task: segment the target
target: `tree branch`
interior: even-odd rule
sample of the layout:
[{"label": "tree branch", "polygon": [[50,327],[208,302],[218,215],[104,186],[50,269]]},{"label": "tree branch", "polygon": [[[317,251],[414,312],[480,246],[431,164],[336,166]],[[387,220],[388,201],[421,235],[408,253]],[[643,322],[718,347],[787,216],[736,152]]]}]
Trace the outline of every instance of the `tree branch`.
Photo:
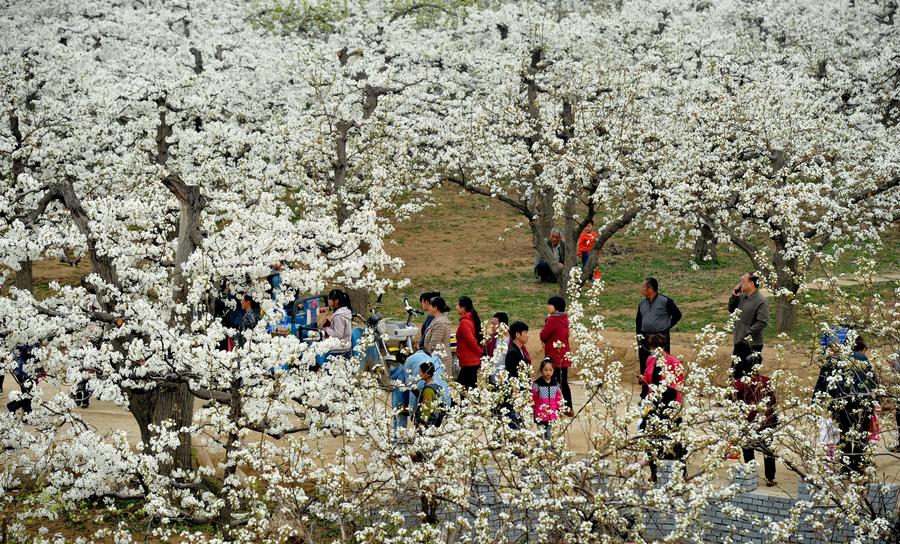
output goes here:
[{"label": "tree branch", "polygon": [[534,219],[534,214],[526,204],[507,195],[500,193],[494,193],[487,189],[472,184],[467,181],[464,173],[461,167],[459,176],[451,174],[444,177],[445,181],[455,184],[459,186],[470,193],[482,195],[491,198],[496,198],[518,211],[530,221]]},{"label": "tree branch", "polygon": [[[107,312],[103,312],[90,310],[86,310],[80,309],[81,313],[93,320],[111,324],[119,325],[125,319]],[[51,309],[41,305],[34,305],[35,309],[41,314],[53,317],[67,318],[72,317],[72,313],[66,313]]]}]

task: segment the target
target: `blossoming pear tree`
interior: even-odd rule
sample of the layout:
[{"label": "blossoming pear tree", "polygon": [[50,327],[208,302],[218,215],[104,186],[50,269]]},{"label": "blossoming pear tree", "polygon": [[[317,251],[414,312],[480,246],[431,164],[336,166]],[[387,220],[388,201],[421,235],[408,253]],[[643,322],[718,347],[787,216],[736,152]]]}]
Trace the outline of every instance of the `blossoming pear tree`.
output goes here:
[{"label": "blossoming pear tree", "polygon": [[887,51],[896,51],[899,36],[884,14],[887,4],[817,4],[802,2],[779,3],[775,10],[761,10],[758,4],[740,2],[708,12],[710,20],[721,32],[691,37],[688,49],[696,51],[696,69],[679,93],[686,103],[682,129],[684,153],[677,154],[672,162],[673,188],[670,204],[675,216],[668,225],[696,237],[699,225],[741,249],[765,276],[776,297],[777,331],[792,330],[796,321],[796,295],[815,265],[830,266],[844,249],[868,242],[879,246],[881,232],[900,218],[900,139],[896,119],[896,64]]},{"label": "blossoming pear tree", "polygon": [[[559,18],[558,10],[531,3],[505,6],[469,19],[460,28],[462,56],[451,64],[463,90],[451,98],[456,101],[443,158],[447,180],[472,193],[497,198],[521,214],[528,223],[537,252],[557,276],[563,294],[578,257],[574,250],[580,232],[589,221],[597,221],[599,236],[590,263],[609,238],[654,206],[666,183],[659,170],[672,149],[672,132],[666,128],[671,106],[667,77],[656,58],[656,26],[617,11],[612,13],[578,12]],[[543,241],[558,221],[568,250],[563,263],[556,262]]]},{"label": "blossoming pear tree", "polygon": [[[731,445],[772,444],[787,470],[805,478],[834,524],[850,523],[858,536],[894,540],[896,528],[872,503],[869,483],[895,481],[869,462],[860,471],[845,471],[846,459],[827,459],[816,439],[816,417],[829,411],[795,375],[772,373],[780,398],[778,425],[762,430],[747,419],[754,407],[736,401],[716,350],[729,339],[728,324],[711,324],[696,336],[694,355],[684,359],[683,402],[671,404],[639,431],[637,420],[648,416],[604,337],[603,316],[586,314],[603,286],[568,285],[575,362],[585,395],[575,417],[555,422],[550,441],[531,420],[531,383],[498,373],[498,383],[465,394],[454,387],[442,426],[395,430],[388,394],[357,357],[333,358],[317,373],[308,366],[337,345],[333,339],[310,344],[268,332],[295,296],[318,293],[330,284],[377,291],[387,284],[380,272],[400,266],[383,245],[395,222],[420,209],[437,174],[474,192],[496,195],[528,217],[537,247],[554,217],[564,219],[570,244],[584,215],[616,210],[603,231],[607,236],[627,224],[671,222],[678,209],[724,229],[728,224],[684,180],[695,180],[699,120],[715,114],[737,123],[736,104],[696,112],[700,89],[721,89],[725,76],[707,76],[687,44],[713,37],[729,56],[742,48],[742,4],[653,3],[651,16],[637,3],[570,14],[529,3],[465,11],[442,24],[421,25],[412,12],[377,2],[295,33],[264,23],[242,2],[172,4],[150,0],[109,5],[97,2],[14,3],[0,21],[5,123],[1,124],[3,266],[21,274],[24,262],[83,255],[92,269],[76,286],[53,282],[47,295],[15,285],[0,295],[0,334],[6,371],[28,347],[20,372],[40,381],[10,398],[31,400],[30,414],[0,413],[0,517],[12,539],[44,539],[75,516],[93,529],[82,540],[205,540],[215,542],[482,542],[533,529],[540,540],[578,542],[709,539],[702,513],[740,493],[723,478]],[[883,370],[896,346],[897,313],[885,304],[854,328],[870,336],[874,370]],[[138,433],[101,429],[71,396],[81,385],[135,418]],[[260,322],[235,331],[216,311],[234,304],[232,293],[251,297],[263,307]],[[751,519],[774,539],[785,539],[818,514],[801,501],[783,520]],[[651,486],[645,466],[678,444],[685,452],[668,481]],[[825,328],[848,314],[809,305]],[[891,90],[881,85],[871,104],[891,113]],[[870,156],[874,148],[837,155],[843,166]],[[275,262],[285,262],[279,289],[265,279]],[[509,404],[525,418],[518,430],[509,426]],[[493,523],[487,495],[506,509]],[[587,438],[580,448],[566,440],[580,431]],[[673,521],[662,533],[655,523],[661,515]],[[220,347],[228,336],[239,339],[232,351]],[[759,88],[745,95],[768,106]]]},{"label": "blossoming pear tree", "polygon": [[[4,243],[19,250],[10,253],[9,266],[55,255],[64,248],[89,255],[91,271],[78,286],[51,286],[52,293],[41,301],[21,288],[4,297],[4,341],[12,354],[23,345],[40,345],[28,371],[42,370],[50,387],[66,390],[42,402],[28,418],[69,418],[72,402],[64,392],[89,374],[90,387],[101,398],[126,405],[138,422],[144,447],[159,446],[161,470],[190,469],[194,394],[237,387],[253,370],[233,364],[234,357],[214,348],[227,334],[213,313],[214,301],[226,298],[225,286],[265,302],[266,322],[276,321],[295,294],[320,292],[327,283],[379,288],[385,284],[373,273],[400,264],[385,253],[382,241],[397,219],[417,209],[416,199],[399,202],[427,163],[414,156],[385,148],[388,138],[416,142],[412,116],[373,115],[379,94],[397,93],[422,81],[423,75],[408,70],[396,89],[373,89],[374,77],[393,78],[378,66],[380,38],[374,28],[344,35],[351,58],[361,56],[358,46],[370,46],[364,59],[349,63],[335,43],[292,42],[246,25],[239,7],[227,18],[212,4],[180,9],[153,2],[109,11],[102,4],[85,4],[73,11],[61,5],[22,6],[5,22],[4,69],[13,99],[3,143],[11,150],[5,197],[13,211],[4,228]],[[298,357],[305,345],[260,333],[257,352],[262,372]],[[270,263],[288,262],[282,289],[270,303],[265,287]],[[164,422],[174,422],[177,447],[162,438]],[[17,40],[35,23],[46,33]],[[373,77],[363,82],[353,70],[370,71]],[[328,180],[319,168],[324,164],[335,173]],[[388,53],[410,52],[402,43]],[[344,141],[326,143],[342,130]]]}]

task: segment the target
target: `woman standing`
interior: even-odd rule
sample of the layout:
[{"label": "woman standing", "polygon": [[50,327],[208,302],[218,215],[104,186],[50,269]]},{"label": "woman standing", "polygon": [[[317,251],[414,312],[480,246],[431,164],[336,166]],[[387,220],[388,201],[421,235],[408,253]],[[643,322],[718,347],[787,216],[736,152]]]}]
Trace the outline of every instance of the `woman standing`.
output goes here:
[{"label": "woman standing", "polygon": [[477,382],[477,375],[481,362],[483,336],[480,317],[475,309],[471,298],[464,296],[459,298],[457,309],[460,320],[456,333],[457,347],[457,355],[460,365],[460,370],[457,382],[470,389],[475,387]]},{"label": "woman standing", "polygon": [[560,296],[552,296],[548,301],[548,316],[540,333],[540,339],[544,346],[544,354],[551,359],[555,372],[555,376],[560,387],[566,406],[564,414],[570,417],[574,416],[574,407],[571,392],[568,381],[568,373],[571,362],[568,357],[570,349],[569,338],[569,321],[565,309],[565,300]]},{"label": "woman standing", "polygon": [[430,300],[427,311],[433,318],[425,333],[423,345],[426,353],[430,355],[434,355],[436,351],[440,351],[440,357],[445,370],[449,373],[450,376],[455,378],[456,374],[452,366],[452,355],[450,349],[450,343],[452,332],[452,326],[445,314],[451,310],[442,297],[436,296]]}]

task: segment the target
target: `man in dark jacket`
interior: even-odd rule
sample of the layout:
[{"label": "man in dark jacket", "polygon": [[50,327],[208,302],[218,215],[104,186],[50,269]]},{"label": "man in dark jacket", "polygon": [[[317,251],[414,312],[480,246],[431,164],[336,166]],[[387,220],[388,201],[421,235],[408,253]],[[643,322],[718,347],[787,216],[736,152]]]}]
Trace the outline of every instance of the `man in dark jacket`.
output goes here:
[{"label": "man in dark jacket", "polygon": [[511,324],[509,331],[511,341],[504,360],[504,367],[510,380],[506,381],[510,390],[500,407],[506,408],[510,421],[509,426],[512,430],[521,428],[521,419],[514,408],[511,398],[515,393],[516,383],[512,380],[518,378],[520,366],[523,365],[530,370],[532,362],[527,347],[529,326],[523,322],[517,321]]},{"label": "man in dark jacket", "polygon": [[[651,335],[660,334],[665,337],[665,349],[666,353],[671,353],[670,338],[670,330],[682,319],[682,314],[673,300],[667,296],[659,294],[659,287],[658,280],[653,277],[648,277],[643,281],[641,292],[644,298],[639,304],[636,317],[636,334],[638,338],[639,369],[642,376],[645,372],[647,359],[651,354],[648,345],[648,340]],[[648,385],[642,384],[641,398],[647,398]]]},{"label": "man in dark jacket", "polygon": [[[565,243],[562,239],[562,233],[557,227],[551,229],[549,237],[544,239],[544,242],[550,250],[557,262],[561,264],[565,262],[565,251],[566,253]],[[555,283],[559,280],[551,267],[541,254],[538,253],[534,269],[535,278],[545,283]]]},{"label": "man in dark jacket", "polygon": [[34,368],[35,357],[33,353],[40,345],[39,344],[24,344],[17,347],[15,353],[16,366],[13,370],[13,375],[21,390],[21,394],[18,400],[10,401],[6,406],[10,412],[15,412],[20,409],[26,414],[32,413],[32,391],[37,382],[35,376],[39,377],[43,376],[43,368]]},{"label": "man in dark jacket", "polygon": [[737,357],[737,362],[731,362],[735,380],[739,380],[755,366],[761,364],[762,360],[761,353],[763,349],[763,331],[768,324],[769,316],[768,302],[759,290],[759,277],[748,272],[743,275],[731,293],[728,305],[729,313],[740,309],[740,315],[734,324],[733,349],[733,357]]},{"label": "man in dark jacket", "polygon": [[849,357],[843,352],[838,342],[830,343],[828,352],[814,388],[814,397],[824,400],[840,430],[840,442],[842,471],[846,473],[853,471],[862,471],[865,465],[864,459],[871,429],[871,422],[877,402],[876,391],[878,383],[874,370],[866,355],[867,347],[861,336],[857,336]]}]

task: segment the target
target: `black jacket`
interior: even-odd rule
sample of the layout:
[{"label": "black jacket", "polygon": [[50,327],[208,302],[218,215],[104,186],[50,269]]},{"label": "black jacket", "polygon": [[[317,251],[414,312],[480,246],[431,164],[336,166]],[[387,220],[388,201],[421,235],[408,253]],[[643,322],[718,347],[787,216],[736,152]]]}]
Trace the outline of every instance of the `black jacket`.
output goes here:
[{"label": "black jacket", "polygon": [[514,378],[519,378],[519,365],[523,362],[530,366],[531,361],[525,357],[521,349],[512,341],[506,354],[504,363],[505,369],[509,377]]}]

